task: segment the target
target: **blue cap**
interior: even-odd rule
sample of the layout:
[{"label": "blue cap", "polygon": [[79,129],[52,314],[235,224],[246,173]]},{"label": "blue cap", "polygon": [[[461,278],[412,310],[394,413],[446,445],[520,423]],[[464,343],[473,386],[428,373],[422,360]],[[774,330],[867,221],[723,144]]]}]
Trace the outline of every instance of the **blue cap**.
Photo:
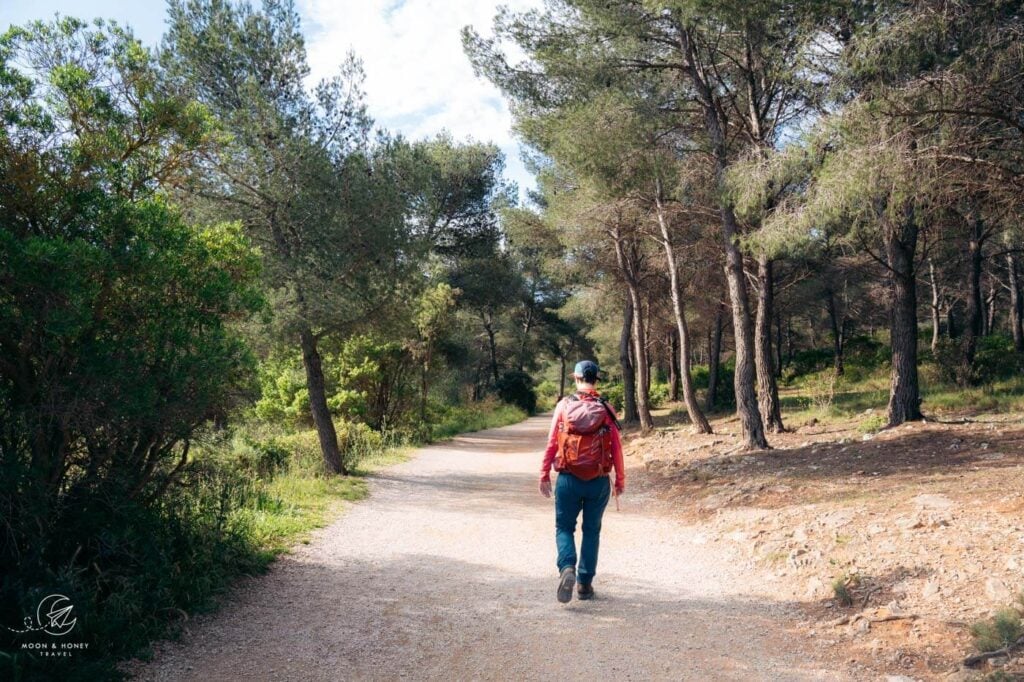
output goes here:
[{"label": "blue cap", "polygon": [[589,383],[593,383],[598,378],[599,368],[595,362],[588,360],[583,360],[576,364],[573,372],[574,376],[580,378]]}]

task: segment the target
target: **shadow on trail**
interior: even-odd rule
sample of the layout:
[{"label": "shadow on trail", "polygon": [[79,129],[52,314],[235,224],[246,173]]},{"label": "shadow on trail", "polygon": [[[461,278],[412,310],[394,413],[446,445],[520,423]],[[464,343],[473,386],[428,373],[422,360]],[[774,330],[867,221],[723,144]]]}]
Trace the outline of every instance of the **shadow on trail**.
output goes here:
[{"label": "shadow on trail", "polygon": [[[419,508],[457,512],[462,511],[507,517],[511,509],[522,511],[539,509],[545,501],[537,491],[538,475],[518,472],[501,474],[468,474],[464,472],[442,472],[429,475],[390,473],[375,474],[371,479],[375,484],[373,495],[386,496],[391,489],[397,494],[408,487],[430,490],[429,497],[416,504]],[[402,503],[406,508],[415,503],[406,497]]]},{"label": "shadow on trail", "polygon": [[[422,554],[407,554],[385,563],[347,560],[341,565],[290,561],[283,567],[290,593],[272,593],[225,608],[222,617],[238,624],[231,641],[220,647],[213,666],[228,675],[235,667],[237,658],[246,657],[257,679],[271,678],[284,659],[306,679],[331,679],[343,670],[345,679],[391,680],[401,677],[420,679],[606,679],[615,677],[660,680],[824,679],[821,671],[803,670],[772,648],[770,638],[779,636],[778,623],[754,602],[704,599],[666,591],[662,583],[611,576],[596,581],[597,599],[561,605],[555,601],[556,573],[544,580],[503,570],[499,567]],[[305,614],[299,622],[286,622],[278,615],[282,600]],[[196,679],[190,661],[185,659],[173,678]],[[201,623],[189,639],[202,638]],[[286,630],[268,638],[267,631]],[[258,647],[259,655],[253,662],[251,653]]]}]

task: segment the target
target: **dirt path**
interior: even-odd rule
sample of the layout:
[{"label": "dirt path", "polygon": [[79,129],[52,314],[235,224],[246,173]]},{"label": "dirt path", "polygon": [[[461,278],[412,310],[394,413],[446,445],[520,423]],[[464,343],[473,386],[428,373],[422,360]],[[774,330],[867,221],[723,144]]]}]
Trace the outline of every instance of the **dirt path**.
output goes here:
[{"label": "dirt path", "polygon": [[195,620],[180,643],[162,643],[153,662],[138,675],[145,680],[214,680],[571,679],[608,680],[689,679],[783,680],[852,679],[849,675],[823,670],[805,653],[814,647],[787,630],[787,607],[744,595],[744,578],[715,556],[693,529],[658,514],[647,495],[626,493],[620,514],[610,507],[605,519],[595,601],[556,603],[552,504],[535,493],[536,470],[548,420],[541,416],[510,427],[459,437],[452,442],[425,448],[411,461],[386,471],[371,482],[371,497],[316,534],[311,543],[277,562],[268,575],[246,581],[218,613]]}]

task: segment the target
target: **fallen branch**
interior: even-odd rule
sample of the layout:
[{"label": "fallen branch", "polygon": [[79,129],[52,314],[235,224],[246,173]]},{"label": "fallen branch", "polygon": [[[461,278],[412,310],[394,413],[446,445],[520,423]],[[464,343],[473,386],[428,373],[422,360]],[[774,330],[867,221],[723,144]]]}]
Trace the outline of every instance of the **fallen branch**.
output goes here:
[{"label": "fallen branch", "polygon": [[963,666],[972,667],[989,659],[1007,655],[1012,651],[1024,644],[1024,637],[1020,637],[1014,642],[998,650],[971,655],[964,659]]},{"label": "fallen branch", "polygon": [[904,619],[914,619],[918,618],[917,614],[890,614],[882,617],[863,617],[872,623],[876,623],[892,621]]},{"label": "fallen branch", "polygon": [[866,607],[870,598],[872,594],[880,590],[881,590],[881,586],[875,586],[867,591],[863,598],[862,603],[862,608]]},{"label": "fallen branch", "polygon": [[858,613],[838,618],[828,622],[828,625],[835,627],[843,625],[852,624],[860,620],[865,620],[870,623],[878,623],[906,619],[914,619],[918,618],[918,614],[895,614],[891,613],[884,616],[868,616],[862,613]]}]

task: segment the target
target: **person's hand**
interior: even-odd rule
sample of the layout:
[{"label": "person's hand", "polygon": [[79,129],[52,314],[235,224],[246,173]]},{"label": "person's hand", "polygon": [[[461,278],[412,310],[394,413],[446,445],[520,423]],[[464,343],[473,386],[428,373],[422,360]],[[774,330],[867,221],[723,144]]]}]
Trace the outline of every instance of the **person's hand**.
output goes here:
[{"label": "person's hand", "polygon": [[539,490],[541,495],[546,498],[550,498],[551,496],[552,488],[550,479],[541,479],[539,483]]},{"label": "person's hand", "polygon": [[614,488],[616,496],[620,496],[623,494],[625,486],[624,483],[618,483],[617,481]]}]

